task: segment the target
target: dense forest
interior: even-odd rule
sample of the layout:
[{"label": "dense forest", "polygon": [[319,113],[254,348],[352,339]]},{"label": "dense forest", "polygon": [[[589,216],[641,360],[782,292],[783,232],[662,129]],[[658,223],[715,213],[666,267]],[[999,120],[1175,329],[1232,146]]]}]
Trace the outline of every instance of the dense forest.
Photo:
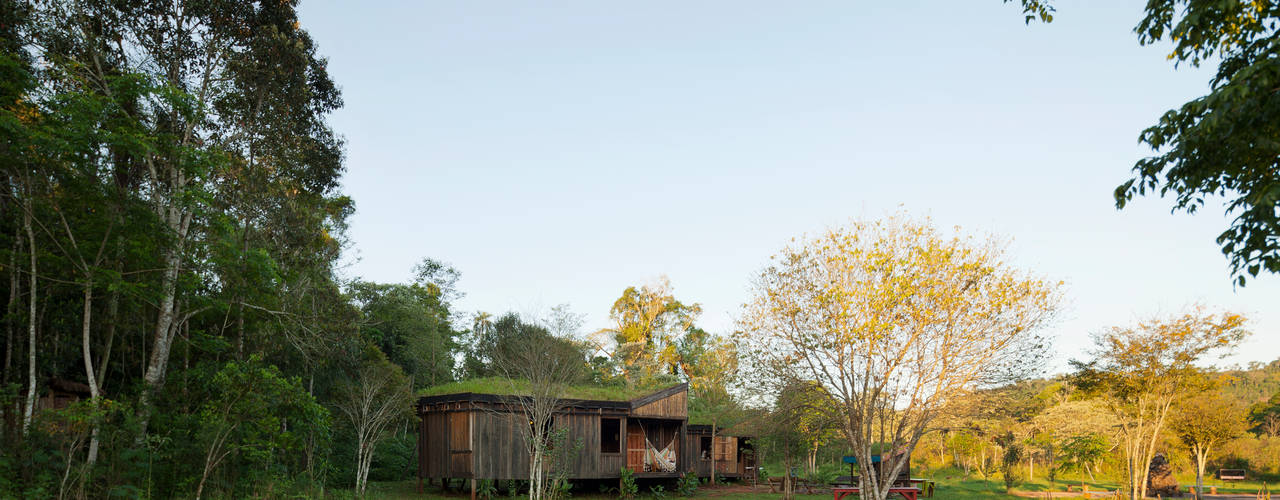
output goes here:
[{"label": "dense forest", "polygon": [[[388,381],[380,391],[402,395],[396,417],[409,413],[409,390],[453,379],[457,336],[450,304],[456,271],[426,259],[402,283],[382,284],[340,278],[336,271],[353,202],[339,191],[344,146],[325,120],[343,101],[311,39],[299,25],[294,2],[0,2],[0,8],[0,152],[4,189],[0,197],[0,275],[5,292],[2,388],[3,450],[0,454],[0,497],[157,497],[304,492],[353,482],[360,413],[344,413],[368,376]],[[402,477],[413,452],[404,439],[384,444],[382,466]],[[404,417],[394,423],[403,438]]]}]

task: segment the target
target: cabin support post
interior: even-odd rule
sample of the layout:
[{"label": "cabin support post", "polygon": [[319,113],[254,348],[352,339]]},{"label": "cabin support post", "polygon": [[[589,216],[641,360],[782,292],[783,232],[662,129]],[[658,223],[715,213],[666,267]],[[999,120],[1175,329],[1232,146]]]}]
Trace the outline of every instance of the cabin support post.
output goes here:
[{"label": "cabin support post", "polygon": [[476,500],[476,485],[477,481],[474,477],[470,479],[470,500]]}]

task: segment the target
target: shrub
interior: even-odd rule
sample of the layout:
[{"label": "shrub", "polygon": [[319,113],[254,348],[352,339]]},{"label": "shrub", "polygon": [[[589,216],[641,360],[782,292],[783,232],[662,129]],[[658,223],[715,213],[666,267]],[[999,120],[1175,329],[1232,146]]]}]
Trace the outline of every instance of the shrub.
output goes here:
[{"label": "shrub", "polygon": [[620,481],[619,494],[621,498],[633,498],[637,495],[639,490],[634,477],[634,473],[628,468],[622,468],[620,471]]},{"label": "shrub", "polygon": [[694,471],[689,471],[681,475],[677,483],[676,488],[677,493],[682,496],[691,496],[695,494],[699,485],[699,479]]}]

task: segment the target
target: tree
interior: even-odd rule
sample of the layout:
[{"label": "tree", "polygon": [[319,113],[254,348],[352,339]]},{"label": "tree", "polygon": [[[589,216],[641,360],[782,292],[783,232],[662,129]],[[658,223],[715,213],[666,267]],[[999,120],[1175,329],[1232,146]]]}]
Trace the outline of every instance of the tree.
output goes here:
[{"label": "tree", "polygon": [[1195,364],[1210,352],[1225,352],[1248,335],[1243,316],[1232,313],[1210,314],[1198,305],[1185,313],[1167,318],[1154,318],[1130,327],[1113,327],[1095,335],[1096,351],[1092,362],[1071,361],[1076,368],[1076,384],[1084,390],[1102,396],[1117,423],[1126,464],[1126,495],[1132,499],[1145,498],[1148,466],[1156,454],[1159,436],[1166,423],[1170,409],[1178,400],[1205,383],[1205,377]]},{"label": "tree", "polygon": [[1078,469],[1088,474],[1090,481],[1094,480],[1093,472],[1096,468],[1096,464],[1105,456],[1109,449],[1106,437],[1100,434],[1088,433],[1074,436],[1066,440],[1060,451],[1064,460],[1063,467],[1070,469]]},{"label": "tree", "polygon": [[615,326],[597,333],[609,335],[616,348],[611,357],[619,359],[629,381],[650,377],[664,371],[672,375],[679,375],[679,364],[677,352],[677,340],[685,332],[693,328],[694,322],[701,311],[701,306],[695,303],[686,305],[672,295],[670,281],[663,276],[657,284],[626,288],[609,311]]},{"label": "tree", "polygon": [[361,333],[382,351],[390,361],[400,366],[412,381],[415,388],[437,385],[453,380],[454,354],[458,349],[455,338],[458,334],[451,325],[449,304],[441,288],[434,283],[419,281],[411,284],[354,282],[347,288],[362,312]]},{"label": "tree", "polygon": [[[564,407],[563,401],[569,385],[580,377],[585,363],[579,346],[570,340],[551,335],[545,327],[521,321],[513,314],[508,314],[497,321],[494,329],[500,339],[493,344],[492,357],[494,367],[510,384],[508,404],[517,407],[528,424],[520,426],[529,458],[529,500],[540,500],[551,497],[557,484],[548,478],[555,473],[548,470],[554,461],[550,455],[554,418]],[[521,383],[528,383],[522,391]]]},{"label": "tree", "polygon": [[410,399],[409,382],[398,367],[388,362],[380,352],[369,352],[350,380],[345,382],[336,399],[335,406],[351,425],[356,437],[357,445],[355,486],[357,494],[363,495],[367,485],[367,479],[377,445],[387,436],[393,426],[409,417],[407,403]]},{"label": "tree", "polygon": [[1000,470],[1005,487],[1006,493],[1012,492],[1013,487],[1021,483],[1021,479],[1018,474],[1018,468],[1024,452],[1024,448],[1012,431],[1008,431],[995,437],[995,442],[1003,448],[1001,456]]},{"label": "tree", "polygon": [[[220,2],[119,3],[94,0],[78,2],[40,2],[33,5],[28,49],[52,63],[42,82],[55,98],[63,91],[95,96],[106,104],[103,122],[125,121],[142,131],[92,151],[110,163],[114,181],[150,207],[157,232],[154,269],[158,283],[148,291],[155,308],[138,412],[142,423],[149,423],[154,401],[164,384],[175,339],[193,317],[214,305],[192,303],[201,284],[213,283],[210,262],[196,260],[223,253],[229,223],[239,222],[246,242],[249,224],[272,220],[277,240],[326,239],[334,221],[342,217],[344,201],[331,196],[341,170],[341,145],[324,121],[326,114],[341,105],[341,99],[306,31],[299,29],[294,2],[251,4]],[[243,286],[228,272],[222,276],[232,296],[217,298],[243,304]]]},{"label": "tree", "polygon": [[[862,491],[873,498],[886,499],[893,478],[906,466],[907,458],[938,413],[951,400],[979,386],[1022,376],[1044,352],[1045,342],[1035,331],[1049,323],[1058,309],[1060,285],[1032,277],[1008,265],[1003,247],[993,239],[979,240],[962,236],[944,237],[927,221],[915,221],[901,215],[874,222],[858,221],[784,248],[753,284],[752,296],[741,315],[739,341],[748,346],[762,377],[816,381],[839,403],[841,428],[862,469]],[[907,452],[885,457],[877,475],[871,466],[872,447],[876,444]]]},{"label": "tree", "polygon": [[1173,209],[1194,213],[1213,196],[1226,198],[1225,214],[1236,214],[1229,227],[1216,238],[1231,264],[1233,276],[1241,286],[1261,271],[1280,272],[1280,186],[1280,95],[1275,91],[1280,85],[1280,6],[1273,2],[1237,0],[1206,2],[1187,0],[1154,0],[1147,2],[1144,16],[1134,30],[1143,46],[1169,39],[1174,47],[1167,57],[1178,64],[1197,66],[1210,60],[1219,62],[1208,93],[1164,114],[1157,123],[1142,132],[1139,139],[1157,154],[1138,161],[1133,168],[1133,177],[1115,189],[1116,207],[1123,208],[1136,196],[1156,193],[1174,198]]},{"label": "tree", "polygon": [[197,410],[198,439],[205,448],[203,467],[194,497],[199,500],[205,491],[208,480],[225,461],[238,453],[253,457],[272,457],[254,460],[257,469],[273,465],[274,454],[294,454],[302,449],[301,432],[328,426],[328,413],[305,391],[297,377],[286,378],[276,367],[264,364],[258,356],[252,356],[245,362],[228,362],[211,377],[208,384],[211,395]]},{"label": "tree", "polygon": [[1183,444],[1187,446],[1196,467],[1196,498],[1201,500],[1205,468],[1211,452],[1217,447],[1244,432],[1244,409],[1236,402],[1220,394],[1212,395],[1205,394],[1199,397],[1193,397],[1179,405],[1179,410],[1170,421],[1170,428]]},{"label": "tree", "polygon": [[1269,437],[1273,438],[1280,435],[1280,393],[1277,393],[1266,401],[1255,404],[1250,407],[1248,417],[1248,422],[1251,426],[1250,431],[1260,435],[1264,434]]},{"label": "tree", "polygon": [[[729,391],[730,385],[736,382],[738,371],[738,352],[729,339],[713,336],[696,327],[681,339],[677,348],[681,370],[686,376],[690,387],[689,400],[689,409],[691,416],[698,415],[710,421],[713,447],[720,429],[736,420],[741,408],[737,401]],[[711,455],[710,483],[716,484],[716,454],[713,448]]]}]

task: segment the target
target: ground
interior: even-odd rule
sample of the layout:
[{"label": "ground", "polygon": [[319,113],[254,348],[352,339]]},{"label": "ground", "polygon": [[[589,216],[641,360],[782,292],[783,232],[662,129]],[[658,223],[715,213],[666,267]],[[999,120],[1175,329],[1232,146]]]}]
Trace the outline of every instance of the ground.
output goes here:
[{"label": "ground", "polygon": [[[1007,500],[1027,498],[1064,498],[1084,498],[1081,494],[1065,494],[1067,483],[1061,481],[1051,486],[1047,481],[1039,480],[1021,485],[1013,494],[1006,494],[1001,481],[953,476],[933,477],[937,484],[934,498],[944,500],[971,500],[984,499]],[[462,500],[470,497],[465,494],[444,494],[434,488],[423,494],[416,493],[416,481],[384,483],[370,483],[369,500]],[[703,485],[691,499],[780,500],[781,495],[769,492],[768,486],[760,485],[753,488],[748,485],[719,485],[712,487]],[[1249,481],[1226,484],[1215,481],[1206,482],[1206,486],[1217,485],[1220,495],[1208,495],[1207,498],[1218,500],[1252,500],[1262,486],[1261,482]],[[617,499],[616,495],[584,494],[574,494],[573,499],[604,500]],[[1092,492],[1116,490],[1117,485],[1113,483],[1094,482],[1089,484]],[[828,500],[832,497],[828,491],[820,494],[806,494],[796,495],[797,500]],[[341,498],[348,496],[349,492],[339,491],[333,498]],[[638,500],[652,500],[652,495],[640,494]],[[675,500],[681,497],[668,492],[666,500]],[[503,500],[507,496],[501,495],[491,500]],[[1073,481],[1069,484],[1078,486],[1079,482]],[[1091,498],[1101,498],[1095,494]],[[1189,482],[1181,481],[1184,486]]]}]

